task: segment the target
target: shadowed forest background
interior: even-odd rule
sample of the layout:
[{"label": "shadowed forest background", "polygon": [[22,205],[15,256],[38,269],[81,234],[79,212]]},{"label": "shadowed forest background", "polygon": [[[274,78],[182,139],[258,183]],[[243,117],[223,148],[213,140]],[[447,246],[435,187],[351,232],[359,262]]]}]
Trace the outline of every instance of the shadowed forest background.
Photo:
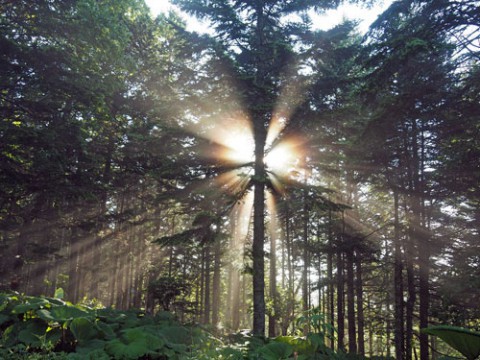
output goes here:
[{"label": "shadowed forest background", "polygon": [[266,0],[236,1],[181,0],[172,1],[189,14],[209,21],[212,35],[185,31],[185,21],[174,12],[153,18],[143,0],[66,0],[0,1],[0,290],[52,297],[62,287],[66,300],[122,309],[137,308],[152,314],[163,310],[172,312],[182,323],[199,323],[219,335],[251,328],[256,335],[305,335],[312,329],[298,317],[321,319],[327,347],[337,351],[410,360],[436,358],[449,349],[419,330],[431,325],[453,325],[479,331],[480,325],[480,16],[478,1],[440,1],[397,0],[361,35],[350,20],[326,30],[314,30],[308,14],[338,7],[339,1],[294,1]]}]

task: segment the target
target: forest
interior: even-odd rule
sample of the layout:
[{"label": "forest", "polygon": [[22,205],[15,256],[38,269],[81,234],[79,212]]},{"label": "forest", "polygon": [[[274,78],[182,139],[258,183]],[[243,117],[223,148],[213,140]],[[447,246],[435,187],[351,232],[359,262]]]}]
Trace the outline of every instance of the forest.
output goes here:
[{"label": "forest", "polygon": [[[154,16],[143,0],[0,0],[0,359],[295,359],[384,359],[411,360],[479,358],[480,349],[480,0],[395,0],[364,33],[360,32],[356,21],[345,19],[328,30],[318,30],[316,15],[340,7],[341,0],[170,0],[180,10]],[[205,34],[189,30],[183,13],[206,22],[211,30]],[[350,0],[367,8],[377,1]]]}]

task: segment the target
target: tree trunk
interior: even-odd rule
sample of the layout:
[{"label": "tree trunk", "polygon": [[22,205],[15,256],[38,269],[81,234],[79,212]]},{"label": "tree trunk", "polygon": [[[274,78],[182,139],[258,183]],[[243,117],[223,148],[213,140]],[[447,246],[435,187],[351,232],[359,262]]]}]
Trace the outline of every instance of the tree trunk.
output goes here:
[{"label": "tree trunk", "polygon": [[270,265],[269,288],[269,292],[270,300],[273,304],[273,308],[269,317],[269,321],[268,336],[272,338],[276,336],[276,313],[277,309],[276,280],[276,246],[275,231],[272,231],[271,235],[270,250]]},{"label": "tree trunk", "polygon": [[77,237],[77,233],[78,229],[76,227],[72,227],[70,231],[70,237],[68,249],[68,278],[67,299],[73,303],[77,302],[76,286],[77,282],[77,274],[78,260],[79,240]]},{"label": "tree trunk", "polygon": [[[303,215],[303,260],[304,264],[303,269],[303,273],[302,296],[302,307],[304,312],[308,311],[309,307],[309,286],[308,282],[309,266],[309,258],[308,245],[309,247],[308,238],[308,210],[306,204],[304,204]],[[306,195],[304,201],[306,203]]]},{"label": "tree trunk", "polygon": [[286,318],[284,322],[283,331],[283,335],[287,335],[288,327],[290,319],[294,317],[295,300],[294,279],[294,275],[292,253],[291,229],[290,228],[290,214],[289,210],[288,203],[286,203],[285,230],[285,239],[287,254],[288,280],[287,305]]},{"label": "tree trunk", "polygon": [[357,351],[356,335],[355,310],[355,303],[354,272],[354,256],[353,249],[348,249],[346,253],[346,263],[347,285],[347,306],[348,328],[348,344],[350,353],[356,353]]},{"label": "tree trunk", "polygon": [[114,306],[116,297],[116,291],[118,291],[118,272],[119,262],[118,249],[114,249],[113,251],[112,266],[109,276],[111,279],[109,286],[109,291],[110,295],[109,300],[109,306]]},{"label": "tree trunk", "polygon": [[415,280],[414,275],[413,258],[414,254],[412,241],[410,233],[409,238],[407,242],[407,259],[406,263],[407,271],[407,289],[408,295],[406,305],[406,315],[405,324],[406,328],[405,335],[405,356],[406,360],[412,360],[413,325],[413,321],[414,309],[416,299]]},{"label": "tree trunk", "polygon": [[201,320],[199,321],[204,321],[204,307],[205,301],[204,303],[205,295],[205,247],[202,247],[201,251],[200,266],[200,279],[199,283],[200,293],[199,297],[200,301],[198,305],[198,313],[199,317]]},{"label": "tree trunk", "polygon": [[[424,171],[425,141],[422,129],[418,130],[416,121],[413,121],[414,143],[413,149],[414,153],[414,161],[416,165],[415,180],[414,214],[418,251],[419,291],[419,325],[420,329],[428,327],[429,305],[430,298],[429,293],[430,252],[429,241],[429,233],[426,224],[424,197]],[[429,343],[427,334],[420,332],[419,338],[420,346],[420,360],[429,360]],[[417,137],[420,137],[420,149],[418,149]]]},{"label": "tree trunk", "polygon": [[240,326],[240,314],[241,292],[241,286],[242,286],[239,272],[237,269],[233,269],[232,280],[232,318],[231,316],[232,322],[232,330],[237,331]]},{"label": "tree trunk", "polygon": [[394,286],[395,308],[395,328],[394,332],[395,352],[396,359],[400,360],[404,359],[404,346],[405,342],[404,337],[405,337],[404,328],[404,311],[403,288],[403,268],[402,253],[400,239],[399,207],[398,193],[394,190]]},{"label": "tree trunk", "polygon": [[[253,182],[254,186],[254,200],[253,241],[252,251],[253,265],[253,335],[265,336],[265,305],[264,252],[265,230],[264,215],[265,209],[265,188],[266,174],[264,160],[266,136],[266,124],[271,119],[267,119],[268,113],[263,109],[258,108],[254,110],[254,122],[253,126],[254,130],[254,152],[255,158]],[[265,83],[267,75],[266,69],[265,38],[265,21],[264,6],[263,2],[258,2],[256,9],[256,53],[255,66],[256,70],[255,79],[255,84],[258,90],[261,94],[265,92]]]},{"label": "tree trunk", "polygon": [[345,351],[344,343],[345,321],[344,316],[344,266],[343,255],[341,250],[337,250],[337,330],[338,334],[337,341],[337,347],[338,351]]},{"label": "tree trunk", "polygon": [[[265,302],[264,293],[265,289],[264,249],[265,227],[264,219],[265,205],[265,182],[264,184],[266,174],[263,160],[264,156],[264,148],[265,140],[263,123],[256,126],[255,137],[255,161],[254,184],[254,209],[253,232],[253,248],[252,252],[253,264],[253,334],[258,335],[265,336]],[[261,121],[259,118],[257,123]]]},{"label": "tree trunk", "polygon": [[210,321],[210,317],[211,307],[210,296],[211,292],[210,285],[210,246],[207,245],[205,248],[205,272],[204,303],[204,323],[209,325]]},{"label": "tree trunk", "polygon": [[363,301],[363,289],[362,266],[362,262],[361,255],[358,251],[355,258],[356,268],[356,286],[357,314],[358,336],[358,353],[361,355],[365,355],[365,343],[364,326],[365,322],[364,318]]},{"label": "tree trunk", "polygon": [[212,324],[214,328],[218,327],[220,315],[219,317],[220,310],[221,278],[220,280],[221,274],[221,242],[218,237],[215,242],[214,255],[214,261],[213,284],[213,288],[212,311]]},{"label": "tree trunk", "polygon": [[333,339],[333,331],[335,324],[335,302],[334,289],[333,266],[333,231],[332,227],[333,225],[332,216],[332,212],[330,209],[329,213],[328,236],[328,242],[327,265],[328,293],[329,321],[331,334],[329,334],[331,343],[330,344],[332,350],[334,350],[335,346]]}]

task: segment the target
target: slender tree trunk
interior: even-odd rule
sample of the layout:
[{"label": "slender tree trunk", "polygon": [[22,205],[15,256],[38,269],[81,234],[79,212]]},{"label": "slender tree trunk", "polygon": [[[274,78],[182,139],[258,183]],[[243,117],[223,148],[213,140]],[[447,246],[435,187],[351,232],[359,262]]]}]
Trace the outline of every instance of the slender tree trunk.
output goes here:
[{"label": "slender tree trunk", "polygon": [[287,313],[283,328],[283,335],[287,334],[288,327],[290,320],[294,315],[295,300],[294,287],[294,275],[292,255],[291,231],[290,226],[290,214],[289,210],[288,203],[286,203],[285,232],[285,239],[287,255],[288,279],[287,305],[286,307],[287,309],[286,313]]},{"label": "slender tree trunk", "polygon": [[[99,285],[99,281],[98,274],[100,273],[102,264],[101,259],[102,259],[101,252],[101,247],[103,239],[102,240],[101,233],[102,225],[100,220],[97,220],[96,229],[95,234],[93,234],[94,238],[94,242],[91,248],[91,253],[90,257],[92,262],[91,264],[92,278],[90,289],[91,295],[93,298],[100,299]],[[103,211],[100,212],[103,213]]]},{"label": "slender tree trunk", "polygon": [[226,319],[225,320],[227,327],[233,330],[233,322],[232,324],[233,316],[233,305],[232,307],[233,299],[233,274],[234,268],[232,264],[233,263],[229,263],[227,267],[227,280],[226,287],[227,285],[226,294],[226,302],[225,315]]},{"label": "slender tree trunk", "polygon": [[202,322],[204,321],[205,313],[204,314],[205,294],[205,248],[204,246],[201,250],[200,272],[200,296],[199,311],[198,313],[200,318]]},{"label": "slender tree trunk", "polygon": [[77,238],[77,227],[72,227],[70,231],[70,237],[68,249],[68,278],[67,299],[74,303],[77,301],[76,286],[77,282],[78,252],[78,244],[79,240]]},{"label": "slender tree trunk", "polygon": [[127,250],[126,257],[127,261],[126,262],[126,266],[127,268],[125,276],[125,297],[124,306],[126,310],[131,307],[132,290],[133,270],[133,264],[134,260],[133,251],[133,245],[135,237],[133,226],[129,224],[127,228],[126,239],[126,246]]},{"label": "slender tree trunk", "polygon": [[[265,302],[264,293],[265,289],[264,268],[264,241],[265,231],[264,216],[265,208],[264,179],[266,175],[263,161],[264,153],[264,139],[263,134],[256,135],[255,158],[255,171],[254,202],[254,214],[253,247],[252,255],[253,259],[253,334],[258,335],[265,336]],[[255,133],[260,132],[263,127],[263,122],[260,126],[256,126],[257,130]]]},{"label": "slender tree trunk", "polygon": [[363,287],[362,260],[361,255],[358,251],[355,257],[356,269],[356,289],[357,311],[358,339],[358,353],[361,355],[365,355],[365,337],[364,330],[365,322],[364,318],[363,301]]},{"label": "slender tree trunk", "polygon": [[[415,176],[415,190],[416,195],[414,199],[414,214],[416,229],[416,237],[418,246],[419,296],[419,325],[420,329],[428,327],[429,307],[430,298],[429,289],[430,258],[429,233],[426,224],[424,193],[424,173],[425,141],[422,129],[418,130],[416,121],[413,122],[414,142],[414,157],[413,161],[417,164]],[[420,346],[420,360],[429,360],[429,343],[427,334],[420,332],[419,338]],[[420,149],[418,149],[418,140],[420,143]]]},{"label": "slender tree trunk", "polygon": [[212,311],[212,324],[215,328],[218,326],[220,318],[221,282],[221,243],[220,239],[216,239],[215,243],[214,254],[214,261],[213,284],[213,288]]},{"label": "slender tree trunk", "polygon": [[[335,299],[334,288],[333,265],[333,231],[332,227],[333,225],[332,216],[332,212],[330,209],[329,213],[328,236],[328,242],[327,265],[328,293],[329,320],[330,324],[330,331],[334,332],[333,331],[335,324]],[[331,343],[330,344],[332,350],[334,350],[335,346],[333,339],[334,334],[332,332],[330,336]]]},{"label": "slender tree trunk", "polygon": [[[374,322],[370,321],[368,327],[368,336],[369,352],[369,356],[370,358],[373,357],[374,350],[373,347],[373,337],[374,339],[373,330],[373,323]],[[367,305],[368,313],[372,313],[371,308],[371,295],[367,297]]]},{"label": "slender tree trunk", "polygon": [[407,289],[408,295],[406,305],[406,319],[405,324],[406,328],[405,337],[405,356],[406,360],[412,360],[413,338],[413,322],[414,308],[416,299],[415,280],[414,275],[413,258],[414,254],[412,241],[410,233],[409,238],[407,242],[407,252],[406,250],[407,258],[406,262],[407,274]]},{"label": "slender tree trunk", "polygon": [[[309,307],[309,285],[308,281],[309,267],[309,253],[308,249],[309,245],[308,232],[308,227],[309,215],[307,203],[307,190],[304,190],[303,195],[303,227],[302,231],[303,243],[303,273],[302,296],[302,307],[304,312],[308,311]],[[306,182],[306,176],[305,178],[305,184]]]},{"label": "slender tree trunk", "polygon": [[[122,263],[124,256],[122,244],[121,239],[122,241],[123,231],[124,225],[122,221],[118,221],[115,225],[115,241],[119,244],[113,247],[113,267],[111,275],[112,280],[111,283],[110,302],[111,306],[116,305],[121,294],[121,286]],[[124,191],[118,200],[120,204],[120,208],[118,212],[119,215],[123,215],[125,207],[126,199],[126,192]]]},{"label": "slender tree trunk", "polygon": [[138,241],[142,246],[135,246],[136,252],[135,257],[136,261],[135,274],[135,296],[133,306],[136,308],[142,308],[142,302],[143,290],[144,286],[143,285],[147,283],[146,278],[146,264],[148,264],[148,254],[149,250],[147,245],[144,240],[146,237],[146,232],[143,226],[138,232]]},{"label": "slender tree trunk", "polygon": [[[99,285],[99,280],[97,274],[101,271],[102,263],[101,264],[102,254],[101,255],[103,239],[101,234],[105,223],[103,218],[107,211],[107,203],[108,195],[105,189],[101,194],[99,204],[99,210],[97,214],[95,229],[94,240],[91,257],[92,261],[91,267],[92,271],[91,294],[94,298],[98,299],[100,298]],[[108,151],[104,167],[103,178],[103,183],[106,185],[110,183],[111,177],[111,160],[114,144],[110,139],[108,146]]]},{"label": "slender tree trunk", "polygon": [[[130,253],[128,244],[124,243],[123,248],[121,259],[120,267],[121,279],[121,295],[118,300],[117,307],[123,310],[127,309],[128,305],[129,291],[129,276],[130,268],[129,264],[130,260],[129,258]],[[121,235],[128,237],[129,225],[125,225],[125,230]]]},{"label": "slender tree trunk", "polygon": [[269,295],[273,305],[272,313],[269,316],[269,321],[268,336],[272,338],[276,336],[276,313],[277,309],[276,280],[276,246],[275,231],[272,231],[271,237],[270,248],[270,264]]},{"label": "slender tree trunk", "polygon": [[[428,327],[429,303],[430,299],[429,290],[429,260],[428,237],[421,237],[420,241],[425,242],[420,247],[419,264],[419,275],[420,279],[419,284],[420,328],[421,329]],[[422,332],[420,334],[420,360],[428,360],[429,356],[429,349],[428,336]]]},{"label": "slender tree trunk", "polygon": [[[265,336],[265,282],[264,255],[265,225],[264,221],[265,213],[265,188],[266,174],[264,160],[266,136],[266,125],[270,121],[268,112],[266,114],[264,109],[256,108],[254,116],[254,152],[255,158],[253,182],[254,184],[254,204],[253,237],[252,255],[253,261],[253,334],[263,336]],[[255,85],[260,92],[264,93],[265,82],[267,77],[265,46],[266,42],[265,37],[265,21],[264,6],[263,2],[258,2],[256,9],[256,54],[255,65],[256,69],[255,80]]]},{"label": "slender tree trunk", "polygon": [[353,249],[348,249],[346,253],[346,264],[347,286],[347,306],[348,328],[348,344],[350,353],[356,353],[357,351],[356,335],[355,310],[355,303],[354,272],[354,260]]},{"label": "slender tree trunk", "polygon": [[232,330],[238,330],[240,326],[240,314],[241,292],[241,282],[240,275],[237,269],[234,269],[232,280]]},{"label": "slender tree trunk", "polygon": [[341,250],[337,250],[337,330],[338,334],[337,341],[337,348],[340,352],[345,350],[344,343],[345,323],[344,312],[344,266],[343,255]]},{"label": "slender tree trunk", "polygon": [[210,246],[206,246],[205,249],[205,287],[204,292],[205,296],[204,305],[204,323],[209,325],[210,321],[210,317],[211,307],[210,296],[211,292],[210,285]]},{"label": "slender tree trunk", "polygon": [[76,297],[75,301],[77,302],[84,297],[85,293],[86,285],[85,287],[87,273],[86,268],[86,257],[87,247],[85,243],[88,241],[88,234],[85,237],[77,239],[77,241],[80,241],[79,246],[78,255],[76,284],[75,285],[75,291]]},{"label": "slender tree trunk", "polygon": [[[308,317],[309,303],[309,277],[308,279],[309,271],[309,253],[308,249],[309,245],[308,236],[308,223],[309,217],[307,203],[307,195],[306,190],[304,190],[303,197],[303,229],[302,233],[303,241],[303,270],[302,299],[302,308],[306,316]],[[309,325],[309,321],[307,321],[304,327],[304,334],[306,335],[310,330]],[[306,182],[306,175],[305,177],[305,184]]]},{"label": "slender tree trunk", "polygon": [[[282,289],[286,289],[286,250],[285,241],[281,241],[281,252],[282,256],[281,261],[281,269],[282,279],[281,283]],[[284,240],[284,236],[283,236],[281,240]],[[283,228],[281,226],[282,230],[283,232]]]},{"label": "slender tree trunk", "polygon": [[404,330],[404,311],[403,288],[403,268],[402,253],[400,239],[399,207],[398,192],[394,191],[394,286],[395,308],[395,328],[394,332],[395,352],[396,359],[400,360],[404,359],[404,346],[405,342],[404,339],[405,335]]},{"label": "slender tree trunk", "polygon": [[111,279],[109,287],[109,295],[110,293],[109,301],[109,305],[112,306],[115,304],[116,295],[115,295],[118,290],[118,275],[119,261],[118,251],[116,248],[114,251],[113,249],[112,260],[112,266],[110,276]]},{"label": "slender tree trunk", "polygon": [[[195,286],[195,313],[194,318],[195,316],[195,321],[200,323],[201,321],[201,292],[202,286],[201,282],[202,280],[201,275],[196,277]],[[200,270],[197,263],[197,270],[198,270],[200,274],[201,272],[202,265],[200,265]]]}]

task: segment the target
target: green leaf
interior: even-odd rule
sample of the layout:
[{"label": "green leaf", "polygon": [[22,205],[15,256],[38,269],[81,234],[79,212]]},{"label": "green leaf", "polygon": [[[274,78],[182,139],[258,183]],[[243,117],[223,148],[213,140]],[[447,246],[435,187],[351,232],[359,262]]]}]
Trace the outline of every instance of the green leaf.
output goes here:
[{"label": "green leaf", "polygon": [[107,342],[102,340],[96,339],[91,339],[93,340],[86,341],[81,344],[77,345],[75,351],[80,354],[89,354],[95,351],[99,350],[103,351],[107,343]]},{"label": "green leaf", "polygon": [[288,344],[280,342],[274,342],[264,346],[257,351],[264,356],[265,360],[278,360],[287,359],[293,352],[293,347]]},{"label": "green leaf", "polygon": [[307,335],[307,337],[308,341],[315,350],[316,351],[318,351],[320,349],[324,349],[325,347],[325,337],[323,333],[311,333]]},{"label": "green leaf", "polygon": [[100,332],[101,337],[110,340],[116,337],[116,335],[114,331],[114,327],[112,325],[105,323],[101,321],[96,321],[95,324],[96,329]]},{"label": "green leaf", "polygon": [[163,346],[165,343],[163,339],[148,332],[143,328],[134,328],[132,329],[127,329],[123,331],[123,336],[127,341],[127,343],[141,342],[145,341],[148,345],[148,348],[152,350],[156,350]]},{"label": "green leaf", "polygon": [[276,338],[275,337],[275,342],[284,343],[289,345],[293,347],[293,350],[299,353],[308,354],[314,354],[317,348],[316,346],[309,341],[305,340],[305,339],[293,336],[280,336]]},{"label": "green leaf", "polygon": [[6,309],[8,305],[14,301],[18,301],[18,297],[16,296],[11,296],[4,294],[0,294],[0,311],[2,311]]},{"label": "green leaf", "polygon": [[160,329],[159,333],[163,335],[168,342],[178,344],[190,344],[192,340],[191,334],[187,328],[182,326],[167,326],[169,327],[164,327]]},{"label": "green leaf", "polygon": [[51,305],[59,306],[66,305],[66,302],[64,300],[57,298],[51,298],[49,297],[45,299],[47,299]]},{"label": "green leaf", "polygon": [[32,310],[36,310],[41,308],[49,304],[49,303],[50,302],[43,298],[31,298],[25,301],[25,303],[16,305],[13,309],[11,313],[18,314],[22,314]]},{"label": "green leaf", "polygon": [[6,322],[10,319],[10,317],[2,314],[0,314],[0,325],[1,325]]},{"label": "green leaf", "polygon": [[58,327],[54,327],[56,328],[48,328],[46,334],[46,342],[51,344],[54,345],[58,343],[61,339],[63,334],[62,335],[62,330]]},{"label": "green leaf", "polygon": [[112,358],[103,350],[99,349],[94,349],[86,352],[78,353],[72,353],[68,354],[67,359],[70,360],[108,360]]},{"label": "green leaf", "polygon": [[136,359],[142,356],[150,354],[155,354],[156,351],[164,347],[165,343],[160,337],[151,334],[146,327],[142,328],[134,328],[126,329],[122,331],[123,334],[121,339],[114,339],[106,343],[105,350],[110,354],[116,358]]},{"label": "green leaf", "polygon": [[222,359],[233,360],[243,360],[244,358],[242,351],[240,350],[227,347],[220,350],[220,354]]},{"label": "green leaf", "polygon": [[95,329],[94,325],[91,320],[81,317],[83,318],[76,318],[72,320],[69,326],[70,330],[75,337],[79,344],[83,344],[85,342],[94,338],[98,335],[98,331]]},{"label": "green leaf", "polygon": [[84,317],[93,317],[93,314],[92,314],[73,306],[63,305],[54,307],[49,310],[43,309],[37,311],[37,315],[42,319],[48,321],[53,321],[62,323],[75,318]]},{"label": "green leaf", "polygon": [[27,345],[34,347],[41,347],[42,343],[41,337],[44,336],[47,329],[47,325],[43,322],[38,319],[33,319],[34,321],[30,321],[26,327],[19,331],[18,336],[18,340],[22,342]]},{"label": "green leaf", "polygon": [[17,341],[17,336],[19,325],[19,323],[15,323],[6,328],[3,332],[1,337],[0,338],[0,343],[4,348],[8,348],[14,345]]},{"label": "green leaf", "polygon": [[423,333],[440,337],[442,340],[461,353],[469,360],[474,360],[480,356],[480,333],[471,331],[460,327],[448,326],[438,325],[440,326],[433,326],[428,328],[422,329]]},{"label": "green leaf", "polygon": [[115,339],[107,343],[105,348],[108,353],[116,358],[123,359],[137,359],[147,354],[151,353],[145,338],[125,344],[118,339]]},{"label": "green leaf", "polygon": [[59,299],[63,299],[65,294],[64,295],[64,290],[62,288],[58,288],[55,290],[54,297]]}]

